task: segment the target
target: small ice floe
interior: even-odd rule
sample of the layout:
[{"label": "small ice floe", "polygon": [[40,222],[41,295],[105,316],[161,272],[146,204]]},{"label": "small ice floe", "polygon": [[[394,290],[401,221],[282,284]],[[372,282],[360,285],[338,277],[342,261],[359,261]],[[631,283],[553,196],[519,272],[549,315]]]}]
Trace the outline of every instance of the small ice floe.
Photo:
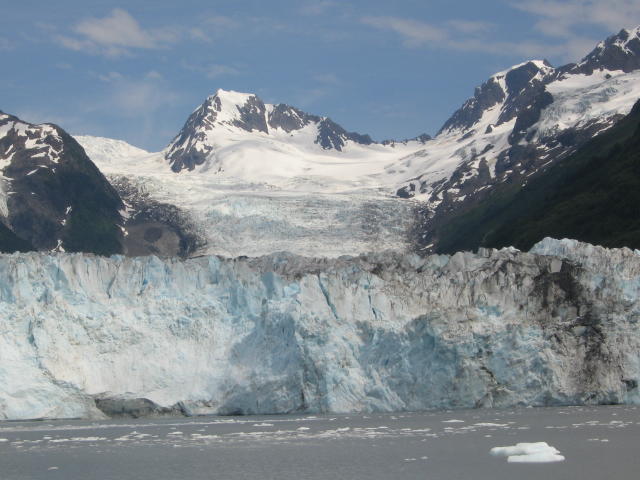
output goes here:
[{"label": "small ice floe", "polygon": [[6,438],[0,438],[0,443],[6,442],[10,441]]},{"label": "small ice floe", "polygon": [[50,467],[46,470],[50,471],[57,470],[60,468],[56,466],[51,466],[53,467]]},{"label": "small ice floe", "polygon": [[411,462],[416,461],[416,458],[405,458],[404,461],[407,462]]},{"label": "small ice floe", "polygon": [[307,427],[301,427],[297,428],[297,431],[307,431],[311,428]]},{"label": "small ice floe", "polygon": [[509,463],[547,463],[560,462],[565,460],[564,456],[560,455],[560,451],[544,442],[536,442],[534,443],[519,443],[514,446],[499,447],[495,447],[490,450],[491,455],[496,456],[506,456]]},{"label": "small ice floe", "polygon": [[173,432],[167,433],[167,436],[172,436],[183,435],[183,432],[179,431],[175,431]]},{"label": "small ice floe", "polygon": [[464,420],[452,419],[448,420],[445,420],[441,422],[443,423],[464,423]]},{"label": "small ice floe", "polygon": [[257,423],[252,425],[255,427],[270,427],[274,426],[274,424],[268,423]]}]

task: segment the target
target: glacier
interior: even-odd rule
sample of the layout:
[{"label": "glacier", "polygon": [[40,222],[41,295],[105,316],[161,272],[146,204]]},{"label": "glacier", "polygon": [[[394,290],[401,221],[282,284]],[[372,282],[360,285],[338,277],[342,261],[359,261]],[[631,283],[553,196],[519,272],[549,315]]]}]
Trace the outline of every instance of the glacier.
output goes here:
[{"label": "glacier", "polygon": [[640,353],[640,252],[627,249],[607,249],[569,240],[544,239],[529,252],[505,249],[420,257],[414,254],[380,253],[338,258],[309,258],[281,252],[257,258],[205,256],[187,259],[30,253],[0,256],[0,419],[69,418],[99,418],[117,413],[242,414],[305,412],[357,412],[538,405],[639,403]]}]

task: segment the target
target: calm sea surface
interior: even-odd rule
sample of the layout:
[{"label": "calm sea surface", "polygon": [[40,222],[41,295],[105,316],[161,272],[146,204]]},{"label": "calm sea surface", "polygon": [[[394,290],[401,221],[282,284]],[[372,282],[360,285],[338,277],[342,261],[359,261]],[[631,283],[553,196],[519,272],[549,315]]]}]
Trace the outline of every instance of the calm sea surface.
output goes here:
[{"label": "calm sea surface", "polygon": [[[243,417],[212,417],[126,420],[102,422],[72,421],[12,422],[0,423],[0,480],[37,479],[65,480],[252,479],[298,480],[303,479],[447,479],[515,479],[519,480],[534,479],[640,479],[640,408],[633,406],[587,407],[456,411],[421,413],[316,416],[306,415]],[[560,450],[566,461],[552,464],[510,464],[489,454],[491,447],[544,441]]]}]

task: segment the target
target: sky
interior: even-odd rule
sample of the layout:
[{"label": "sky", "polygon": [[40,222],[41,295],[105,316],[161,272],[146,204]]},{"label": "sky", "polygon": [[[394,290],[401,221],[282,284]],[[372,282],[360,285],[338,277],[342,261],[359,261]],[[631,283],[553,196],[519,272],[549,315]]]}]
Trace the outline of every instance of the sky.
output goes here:
[{"label": "sky", "polygon": [[625,27],[640,25],[640,0],[351,0],[179,0],[126,0],[23,0],[19,2],[3,2],[0,17],[0,110],[34,123],[54,122],[73,134],[87,134],[120,139],[154,152],[164,148],[176,135],[192,111],[219,88],[254,93],[268,103],[287,103],[313,114],[328,116],[350,131],[370,134],[376,140],[411,138],[423,133],[435,134],[443,123],[492,74],[529,59],[547,59],[555,66],[579,60],[601,40]]}]

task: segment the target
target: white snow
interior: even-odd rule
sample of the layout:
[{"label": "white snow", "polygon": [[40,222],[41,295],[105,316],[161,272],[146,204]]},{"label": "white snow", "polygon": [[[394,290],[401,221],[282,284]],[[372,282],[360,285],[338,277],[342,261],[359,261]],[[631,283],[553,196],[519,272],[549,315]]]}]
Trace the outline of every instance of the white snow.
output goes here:
[{"label": "white snow", "polygon": [[514,446],[500,447],[495,447],[490,450],[491,455],[506,457],[509,463],[551,463],[564,461],[565,457],[560,455],[560,451],[544,442],[536,442],[534,443],[519,443]]},{"label": "white snow", "polygon": [[[298,140],[290,142],[276,130],[272,138],[262,133],[237,131],[228,137],[210,161],[192,172],[184,171],[178,174],[172,171],[161,153],[149,154],[120,142],[91,137],[76,137],[102,172],[110,176],[124,176],[156,200],[176,205],[190,214],[197,225],[206,233],[208,244],[203,253],[230,256],[267,254],[276,251],[288,251],[305,255],[330,257],[391,249],[404,250],[407,245],[406,233],[414,222],[413,203],[394,197],[366,172],[383,171],[387,161],[384,155],[399,154],[405,146],[395,150],[354,146],[350,153],[326,152],[315,148],[309,132],[299,132]],[[372,158],[368,158],[367,151],[375,153]]]}]

